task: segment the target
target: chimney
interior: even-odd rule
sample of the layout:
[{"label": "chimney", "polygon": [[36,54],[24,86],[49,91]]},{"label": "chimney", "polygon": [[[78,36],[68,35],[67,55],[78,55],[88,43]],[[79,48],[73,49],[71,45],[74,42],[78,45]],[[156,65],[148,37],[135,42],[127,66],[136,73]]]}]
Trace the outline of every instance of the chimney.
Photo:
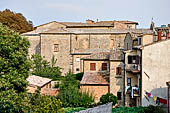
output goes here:
[{"label": "chimney", "polygon": [[87,22],[85,23],[92,24],[94,23],[94,21],[89,19],[85,21]]},{"label": "chimney", "polygon": [[161,30],[158,30],[158,41],[161,41]]}]

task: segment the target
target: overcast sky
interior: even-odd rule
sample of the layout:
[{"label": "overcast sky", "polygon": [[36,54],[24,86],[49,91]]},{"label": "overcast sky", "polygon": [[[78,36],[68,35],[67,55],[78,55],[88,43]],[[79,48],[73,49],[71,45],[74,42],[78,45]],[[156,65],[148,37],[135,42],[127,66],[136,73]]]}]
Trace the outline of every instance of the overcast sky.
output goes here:
[{"label": "overcast sky", "polygon": [[35,26],[46,23],[52,21],[68,21],[81,22],[85,22],[86,19],[92,19],[96,21],[98,19],[99,21],[104,20],[124,20],[135,21],[139,22],[139,24],[138,28],[142,28],[142,27],[146,28],[149,27],[152,19],[152,16],[156,26],[159,26],[163,24],[170,24],[170,0],[0,0],[0,10],[9,9],[13,11],[18,13],[18,12],[23,14],[27,19],[32,21],[34,25]]}]

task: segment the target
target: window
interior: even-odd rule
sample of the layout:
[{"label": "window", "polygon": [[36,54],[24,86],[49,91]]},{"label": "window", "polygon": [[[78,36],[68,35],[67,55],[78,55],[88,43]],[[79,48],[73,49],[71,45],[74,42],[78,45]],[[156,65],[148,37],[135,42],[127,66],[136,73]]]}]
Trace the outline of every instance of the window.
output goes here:
[{"label": "window", "polygon": [[79,68],[75,68],[77,69],[75,70],[79,72],[81,70]]},{"label": "window", "polygon": [[141,45],[142,43],[141,37],[139,37],[138,40],[138,44]]},{"label": "window", "polygon": [[128,64],[139,64],[139,56],[128,56]]},{"label": "window", "polygon": [[114,40],[112,38],[110,41],[110,49],[113,49],[114,47]]},{"label": "window", "polygon": [[102,63],[102,70],[107,70],[107,63]]},{"label": "window", "polygon": [[121,67],[117,67],[116,70],[116,75],[121,75],[122,74],[122,70]]},{"label": "window", "polygon": [[127,86],[131,86],[131,78],[127,78]]},{"label": "window", "polygon": [[95,69],[96,71],[96,63],[90,63],[90,70],[94,71]]},{"label": "window", "polygon": [[54,44],[54,52],[59,52],[59,44]]},{"label": "window", "polygon": [[80,62],[80,58],[78,56],[76,59],[76,62]]},{"label": "window", "polygon": [[121,92],[117,92],[117,96],[118,98],[116,99],[121,100]]}]

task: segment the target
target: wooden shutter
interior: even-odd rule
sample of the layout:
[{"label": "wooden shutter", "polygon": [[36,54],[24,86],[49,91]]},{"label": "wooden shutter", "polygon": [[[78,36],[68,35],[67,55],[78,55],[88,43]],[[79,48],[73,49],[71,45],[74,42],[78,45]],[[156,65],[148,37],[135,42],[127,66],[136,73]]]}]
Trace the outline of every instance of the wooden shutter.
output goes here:
[{"label": "wooden shutter", "polygon": [[107,70],[107,63],[102,63],[102,70]]},{"label": "wooden shutter", "polygon": [[116,70],[116,75],[121,75],[122,74],[122,70],[121,67],[117,67]]},{"label": "wooden shutter", "polygon": [[96,70],[96,63],[90,63],[90,70]]}]

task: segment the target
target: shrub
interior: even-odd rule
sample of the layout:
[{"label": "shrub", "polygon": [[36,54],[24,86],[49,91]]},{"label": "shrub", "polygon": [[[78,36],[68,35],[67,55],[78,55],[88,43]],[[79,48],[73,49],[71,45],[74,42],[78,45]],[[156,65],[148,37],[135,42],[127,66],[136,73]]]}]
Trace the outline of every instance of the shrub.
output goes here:
[{"label": "shrub", "polygon": [[44,96],[40,95],[39,89],[38,91],[37,89],[36,93],[30,95],[30,97],[31,111],[29,112],[42,113],[64,113],[64,108],[63,110],[62,104],[60,100],[56,99],[56,97],[52,96]]},{"label": "shrub", "polygon": [[32,69],[32,74],[35,75],[43,77],[49,78],[53,80],[57,80],[61,78],[61,68],[57,66],[55,66],[56,62],[56,60],[54,56],[53,56],[51,60],[51,64],[42,58],[39,54],[34,54],[36,55],[33,55],[31,59],[32,59],[32,66],[33,64]]},{"label": "shrub", "polygon": [[163,106],[156,106],[150,105],[146,107],[145,106],[144,111],[146,113],[167,113],[163,110]]},{"label": "shrub", "polygon": [[93,97],[87,93],[80,92],[79,85],[80,87],[80,81],[76,79],[76,76],[72,75],[74,74],[69,73],[61,80],[61,84],[59,85],[60,89],[61,89],[59,94],[58,97],[62,102],[63,107],[84,107],[88,108],[94,101]]},{"label": "shrub", "polygon": [[99,104],[105,104],[111,102],[112,102],[114,106],[117,102],[117,97],[112,94],[106,93],[108,94],[104,95],[101,96]]}]

